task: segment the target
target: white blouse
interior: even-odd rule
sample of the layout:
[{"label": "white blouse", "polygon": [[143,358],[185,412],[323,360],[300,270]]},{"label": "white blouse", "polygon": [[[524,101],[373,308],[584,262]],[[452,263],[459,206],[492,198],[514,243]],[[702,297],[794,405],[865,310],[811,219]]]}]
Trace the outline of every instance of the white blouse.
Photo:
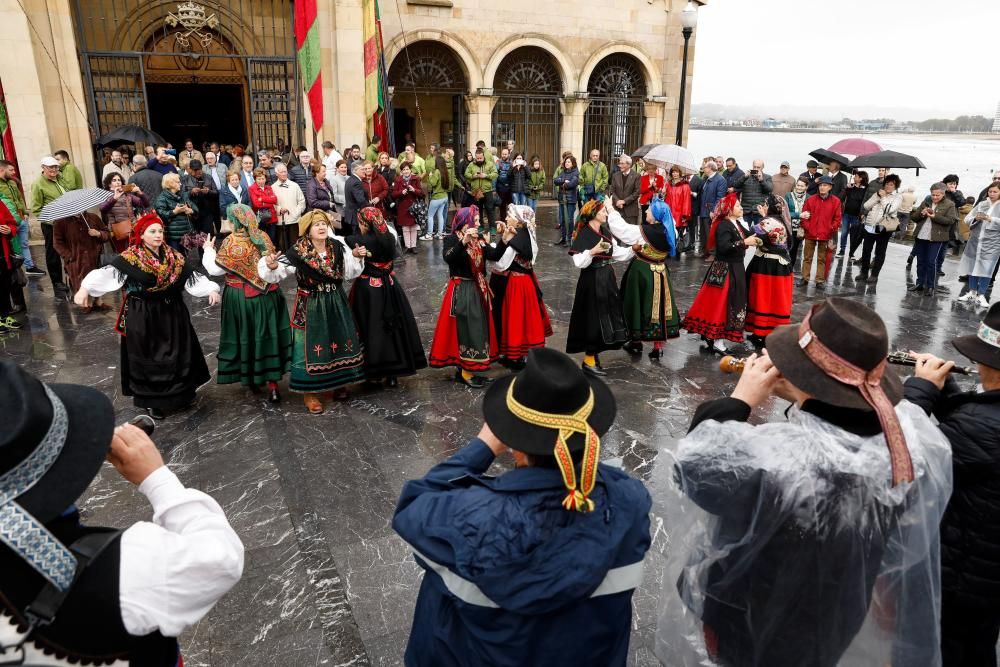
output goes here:
[{"label": "white blouse", "polygon": [[[86,290],[91,297],[100,297],[108,293],[121,289],[125,282],[125,277],[118,271],[111,266],[106,266],[88,273],[81,283],[81,287]],[[204,298],[213,293],[219,293],[220,289],[218,285],[210,280],[203,274],[193,273],[194,282],[186,284],[184,288],[192,296],[196,298]]]},{"label": "white blouse", "polygon": [[[258,274],[265,281],[276,284],[295,273],[295,267],[291,266],[286,257],[282,256],[278,261],[278,267],[273,270],[269,269],[266,262],[266,257],[261,257],[258,263]],[[365,268],[363,258],[354,257],[351,250],[342,237],[334,235],[328,238],[342,244],[344,252],[344,280],[352,280],[361,274]],[[320,257],[325,257],[326,253],[320,253]]]},{"label": "white blouse", "polygon": [[[517,255],[517,251],[509,246],[505,251],[500,260],[494,264],[494,270],[501,272],[507,271],[513,263]],[[539,248],[537,243],[535,226],[528,227],[532,251],[532,262],[533,266],[537,266]]]},{"label": "white blouse", "polygon": [[[616,231],[620,226],[629,227],[635,231],[621,229],[622,233],[633,234],[636,238],[640,237],[638,226],[625,222],[618,210],[608,210],[608,224],[612,231],[613,237],[617,236],[627,243],[629,243],[628,239],[621,235]],[[634,253],[630,246],[620,245],[615,238],[612,238],[612,261],[622,262],[634,258]],[[589,248],[582,252],[571,255],[574,265],[579,269],[584,269],[592,265],[593,259]]]}]

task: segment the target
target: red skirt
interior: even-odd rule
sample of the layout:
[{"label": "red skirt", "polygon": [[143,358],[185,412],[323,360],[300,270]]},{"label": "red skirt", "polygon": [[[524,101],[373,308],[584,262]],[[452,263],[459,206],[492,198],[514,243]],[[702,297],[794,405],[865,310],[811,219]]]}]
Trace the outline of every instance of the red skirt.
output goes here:
[{"label": "red skirt", "polygon": [[791,318],[793,287],[793,278],[791,274],[784,276],[755,273],[750,275],[748,295],[748,309],[745,330],[753,334],[765,338],[777,327],[790,324]]},{"label": "red skirt", "polygon": [[727,275],[724,285],[719,287],[704,283],[695,298],[681,325],[682,329],[694,334],[698,334],[710,340],[717,340],[724,339],[738,343],[743,343],[743,322],[739,322],[739,328],[729,328],[729,293],[731,285],[732,275]]},{"label": "red skirt", "polygon": [[429,361],[430,366],[436,368],[455,366],[469,372],[480,372],[488,370],[491,364],[498,356],[498,347],[491,314],[488,308],[484,307],[476,283],[472,280],[452,278],[447,285],[433,338]]},{"label": "red skirt", "polygon": [[509,359],[519,359],[525,357],[530,349],[544,346],[546,337],[551,336],[553,332],[547,310],[539,295],[538,286],[533,276],[523,273],[509,272],[502,307],[502,330],[499,348],[500,354]]}]

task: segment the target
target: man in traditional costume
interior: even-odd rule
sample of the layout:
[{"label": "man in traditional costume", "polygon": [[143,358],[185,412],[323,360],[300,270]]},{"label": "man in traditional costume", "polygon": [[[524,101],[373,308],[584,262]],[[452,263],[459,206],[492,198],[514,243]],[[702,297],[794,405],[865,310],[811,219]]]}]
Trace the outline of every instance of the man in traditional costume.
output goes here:
[{"label": "man in traditional costume", "polygon": [[217,254],[212,237],[206,238],[203,247],[203,266],[210,276],[226,276],[222,300],[222,320],[218,353],[218,384],[240,383],[255,393],[261,385],[266,385],[269,402],[279,403],[278,382],[288,370],[292,354],[292,333],[288,318],[285,298],[279,286],[261,279],[257,269],[260,259],[276,251],[270,238],[259,229],[257,217],[251,207],[243,204],[229,206],[227,217],[235,230],[224,239]]},{"label": "man in traditional costume", "polygon": [[362,382],[364,378],[364,354],[363,343],[342,286],[344,280],[351,280],[362,273],[365,247],[348,248],[343,238],[331,234],[327,216],[323,211],[313,210],[299,218],[300,239],[284,254],[268,254],[260,259],[257,266],[260,277],[270,283],[276,284],[294,274],[299,284],[292,312],[293,346],[289,390],[303,394],[304,405],[313,415],[324,412],[320,393],[332,392],[335,399],[342,400],[347,398],[346,385]]},{"label": "man in traditional costume", "polygon": [[756,238],[747,236],[740,221],[743,209],[735,194],[731,193],[722,199],[715,209],[707,244],[708,250],[715,252],[714,258],[707,271],[701,287],[681,325],[688,332],[701,335],[709,350],[718,354],[727,354],[727,349],[724,340],[742,343],[747,310],[747,290],[744,261],[747,247],[756,246]]},{"label": "man in traditional costume", "polygon": [[487,261],[498,261],[507,249],[502,239],[495,244],[489,243],[489,233],[479,236],[479,215],[476,206],[458,209],[453,221],[453,233],[444,239],[443,257],[449,269],[450,279],[445,292],[432,343],[430,362],[431,368],[457,367],[455,380],[473,388],[482,388],[487,382],[477,374],[486,371],[498,355],[498,346],[492,319],[492,295],[485,275]]},{"label": "man in traditional costume", "polygon": [[427,363],[416,322],[409,301],[393,269],[398,241],[395,229],[387,224],[380,209],[374,206],[361,208],[358,214],[359,233],[346,239],[348,247],[362,247],[367,250],[362,273],[353,283],[349,298],[353,314],[364,345],[365,357],[364,371],[369,384],[383,383],[388,387],[396,387],[400,376],[412,376]]},{"label": "man in traditional costume", "polygon": [[182,289],[195,297],[208,297],[209,306],[220,303],[219,287],[196,269],[183,255],[165,243],[163,222],[152,210],[135,221],[128,248],[106,266],[90,272],[84,277],[74,300],[80,306],[86,305],[89,297],[97,297],[122,288],[125,294],[115,327],[121,338],[121,362],[122,394],[133,397],[135,407],[145,408],[153,419],[163,419],[167,412],[183,409],[193,403],[197,388],[209,381],[211,377],[196,333],[191,323],[190,314],[182,298]]},{"label": "man in traditional costume", "polygon": [[[5,402],[9,417],[0,422],[0,648],[2,664],[56,667],[76,665],[175,667],[182,665],[177,636],[200,621],[241,578],[245,550],[217,502],[202,492],[186,488],[163,462],[155,444],[135,425],[116,427],[112,401],[92,387],[63,384],[44,384],[11,362],[1,362],[0,383],[8,393]],[[75,504],[107,460],[151,502],[153,518],[123,530],[83,525]]]},{"label": "man in traditional costume", "polygon": [[630,341],[624,348],[632,354],[642,354],[642,341],[652,341],[654,346],[649,355],[651,360],[661,358],[664,340],[679,337],[680,319],[672,291],[669,273],[665,262],[667,257],[676,256],[674,220],[670,209],[661,196],[656,196],[649,202],[643,225],[628,224],[617,211],[608,206],[608,224],[613,235],[622,242],[631,246],[635,256],[623,275],[621,289],[625,319],[629,332]]},{"label": "man in traditional costume", "polygon": [[[392,526],[413,551],[416,561],[424,570],[404,662],[407,667],[480,667],[485,665],[625,667],[632,624],[632,594],[641,582],[644,556],[650,545],[649,523],[650,497],[642,483],[618,468],[600,463],[600,438],[613,425],[616,409],[614,396],[603,382],[582,372],[570,357],[549,347],[530,350],[524,370],[497,380],[483,396],[485,423],[476,438],[452,457],[432,468],[424,478],[408,482],[402,490]],[[497,477],[485,475],[495,458],[512,448],[515,468]]]},{"label": "man in traditional costume", "polygon": [[500,362],[515,371],[523,368],[528,350],[545,345],[545,339],[553,333],[549,316],[534,269],[534,262],[537,257],[538,247],[536,236],[535,213],[529,206],[513,204],[507,207],[507,220],[498,224],[498,231],[507,248],[499,261],[494,264],[489,283],[493,296],[493,320],[499,345]]},{"label": "man in traditional costume", "polygon": [[[676,497],[667,498],[665,523],[672,540],[656,644],[659,659],[675,667],[716,664],[732,667],[834,667],[838,665],[940,666],[940,600],[939,525],[952,488],[951,450],[946,439],[921,408],[904,400],[901,382],[887,366],[889,339],[884,323],[874,311],[853,299],[831,298],[813,307],[802,322],[779,327],[768,337],[766,355],[750,357],[732,396],[703,403],[696,411],[689,433],[677,446],[674,473]],[[786,421],[755,426],[747,423],[753,410],[774,396],[791,402]]]},{"label": "man in traditional costume", "polygon": [[569,253],[575,266],[581,271],[577,284],[567,338],[566,353],[584,352],[583,371],[594,376],[606,376],[598,356],[601,351],[619,349],[629,339],[612,261],[627,261],[633,257],[633,249],[617,244],[607,226],[608,210],[603,197],[585,203],[579,211],[576,228]]}]

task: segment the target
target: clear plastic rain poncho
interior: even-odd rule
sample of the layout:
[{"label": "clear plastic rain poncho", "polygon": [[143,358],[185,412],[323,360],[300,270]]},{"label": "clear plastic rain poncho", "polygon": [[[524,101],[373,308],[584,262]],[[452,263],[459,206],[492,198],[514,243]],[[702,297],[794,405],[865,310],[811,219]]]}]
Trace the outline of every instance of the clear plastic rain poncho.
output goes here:
[{"label": "clear plastic rain poncho", "polygon": [[755,426],[742,422],[703,422],[678,444],[671,493],[663,521],[669,537],[668,566],[659,604],[656,654],[669,667],[711,665],[777,667],[876,666],[918,667],[939,665],[940,575],[938,526],[952,489],[951,451],[947,440],[921,409],[905,401],[895,406],[914,464],[915,481],[891,487],[891,467],[884,436],[856,436],[793,406],[786,422]]}]

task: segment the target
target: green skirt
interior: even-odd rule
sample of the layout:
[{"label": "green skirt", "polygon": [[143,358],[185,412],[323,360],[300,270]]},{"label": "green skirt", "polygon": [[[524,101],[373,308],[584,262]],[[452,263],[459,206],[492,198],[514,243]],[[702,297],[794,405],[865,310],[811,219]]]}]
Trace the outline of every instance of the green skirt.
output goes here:
[{"label": "green skirt", "polygon": [[269,381],[279,381],[288,370],[291,359],[292,330],[289,323],[285,298],[280,290],[273,290],[248,298],[242,289],[225,285],[222,300],[222,322],[219,342],[217,383],[222,384],[263,385]]},{"label": "green skirt", "polygon": [[[678,309],[672,293],[669,272],[664,265],[653,265],[638,259],[633,259],[623,277],[621,290],[626,324],[632,341],[661,341],[679,336],[680,321]],[[663,266],[662,271],[653,268]]]},{"label": "green skirt", "polygon": [[346,385],[360,382],[365,379],[363,346],[348,301],[340,285],[332,291],[298,292],[292,318],[294,334],[290,388],[293,392],[314,393],[327,391]]}]

